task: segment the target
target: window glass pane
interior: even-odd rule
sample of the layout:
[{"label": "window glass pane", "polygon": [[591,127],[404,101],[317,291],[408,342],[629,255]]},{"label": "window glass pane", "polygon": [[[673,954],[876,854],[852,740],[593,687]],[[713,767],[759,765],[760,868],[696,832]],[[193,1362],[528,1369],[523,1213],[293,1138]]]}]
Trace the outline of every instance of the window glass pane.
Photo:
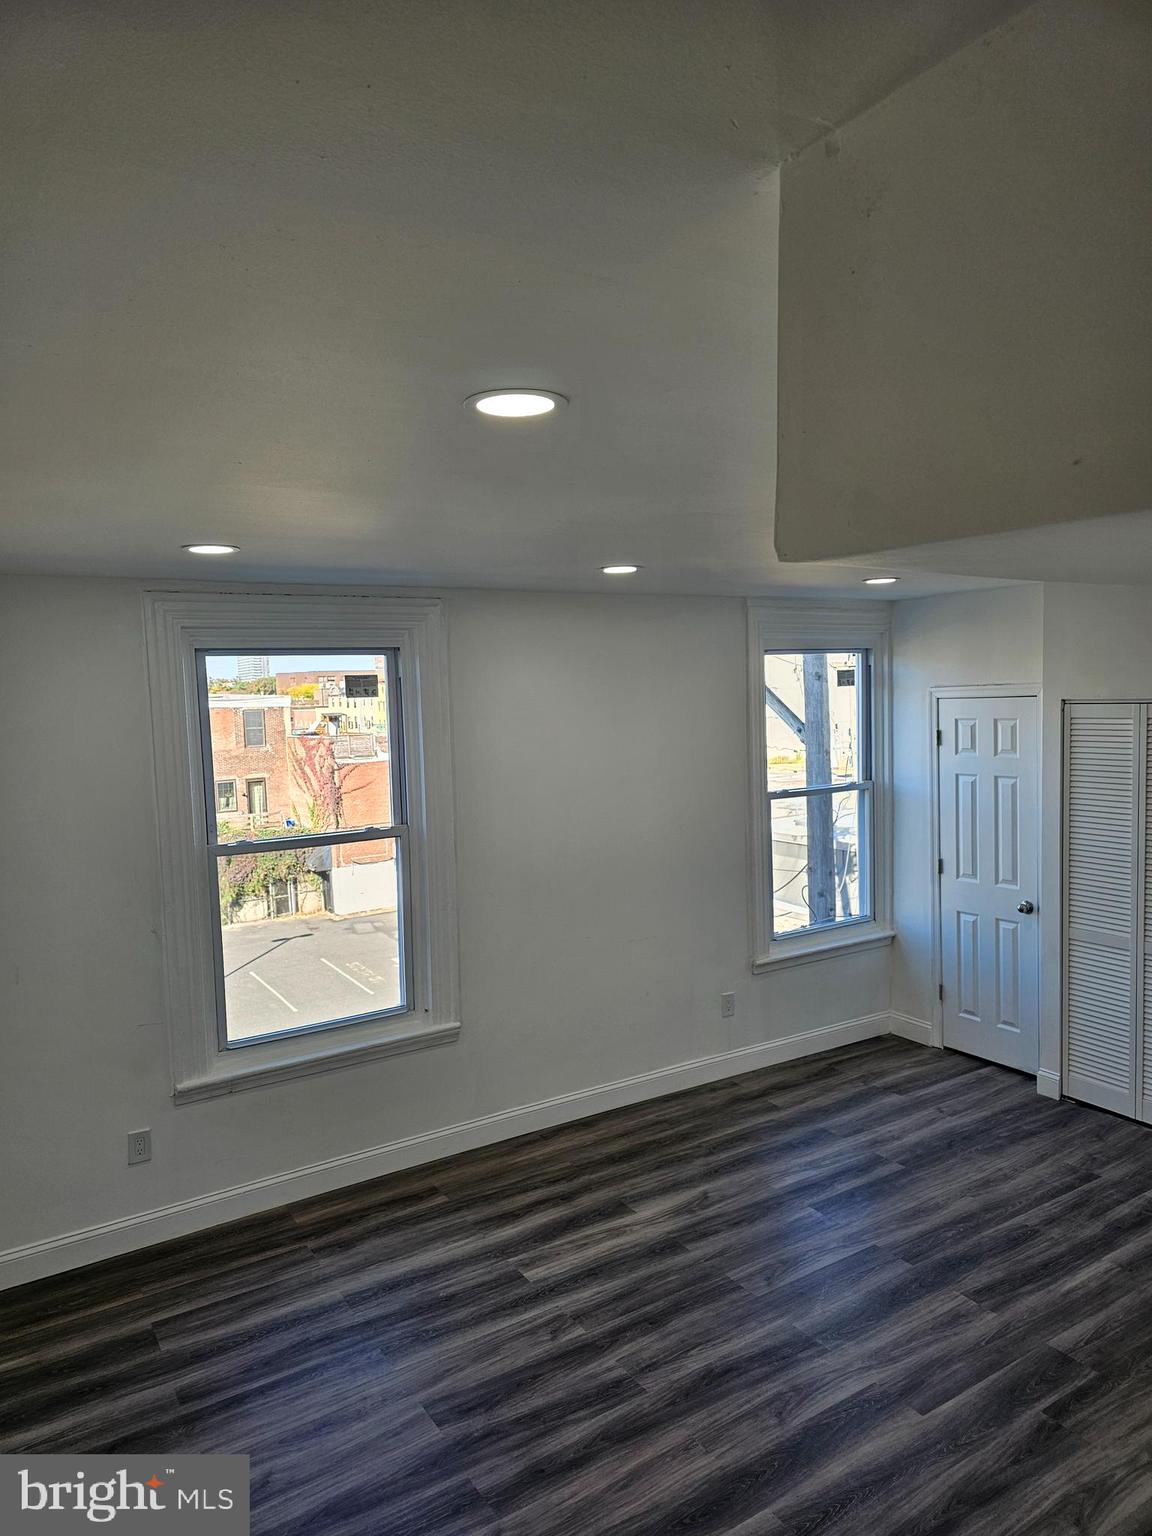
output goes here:
[{"label": "window glass pane", "polygon": [[263,710],[246,709],[241,711],[241,716],[243,736],[243,745],[247,747],[264,747],[266,743],[266,732],[265,719]]},{"label": "window glass pane", "polygon": [[277,850],[266,854],[236,853],[218,855],[219,914],[227,1040],[231,1043],[404,1007],[405,1000],[399,843],[389,837],[360,842]]},{"label": "window glass pane", "polygon": [[217,808],[218,814],[222,812],[234,812],[239,808],[236,796],[236,785],[234,780],[225,780],[217,782],[216,790],[217,798]]},{"label": "window glass pane", "polygon": [[848,782],[871,776],[862,756],[861,725],[864,673],[862,652],[810,651],[765,654],[764,668],[767,788],[772,791]]},{"label": "window glass pane", "polygon": [[870,917],[867,860],[869,791],[851,791],[770,801],[772,861],[772,885],[773,933],[778,936]]},{"label": "window glass pane", "polygon": [[235,779],[241,792],[229,803],[217,798],[217,841],[230,842],[260,835],[296,835],[394,824],[389,699],[390,656],[318,654],[204,655],[211,742],[211,778],[220,782]]}]

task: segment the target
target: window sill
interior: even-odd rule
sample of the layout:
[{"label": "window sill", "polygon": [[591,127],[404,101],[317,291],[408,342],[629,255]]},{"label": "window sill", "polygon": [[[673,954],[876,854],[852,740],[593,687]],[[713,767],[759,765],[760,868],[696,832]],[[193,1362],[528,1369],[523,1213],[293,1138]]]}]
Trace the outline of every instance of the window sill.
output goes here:
[{"label": "window sill", "polygon": [[867,925],[854,935],[840,934],[813,940],[784,941],[773,946],[769,954],[755,957],[752,967],[753,973],[762,973],[852,953],[858,953],[890,945],[895,937],[895,930]]},{"label": "window sill", "polygon": [[460,1034],[460,1022],[437,1024],[392,1026],[388,1032],[352,1044],[342,1043],[276,1062],[263,1062],[245,1067],[231,1054],[220,1058],[219,1065],[204,1076],[179,1082],[173,1088],[173,1099],[178,1104],[193,1102],[261,1087],[300,1077],[362,1063],[382,1057],[454,1042]]}]

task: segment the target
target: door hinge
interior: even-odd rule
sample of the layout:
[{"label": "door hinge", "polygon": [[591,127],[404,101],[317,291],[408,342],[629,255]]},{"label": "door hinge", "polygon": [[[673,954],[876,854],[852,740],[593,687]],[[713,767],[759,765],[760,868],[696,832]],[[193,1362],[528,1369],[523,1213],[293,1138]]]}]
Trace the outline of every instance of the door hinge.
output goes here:
[{"label": "door hinge", "polygon": [[942,982],[938,986],[938,999],[942,1002],[944,998],[944,986]]},{"label": "door hinge", "polygon": [[944,870],[944,861],[942,857],[938,859],[938,874],[943,876]]},{"label": "door hinge", "polygon": [[937,728],[936,733],[936,745],[940,748],[943,744],[943,732],[941,728]]}]

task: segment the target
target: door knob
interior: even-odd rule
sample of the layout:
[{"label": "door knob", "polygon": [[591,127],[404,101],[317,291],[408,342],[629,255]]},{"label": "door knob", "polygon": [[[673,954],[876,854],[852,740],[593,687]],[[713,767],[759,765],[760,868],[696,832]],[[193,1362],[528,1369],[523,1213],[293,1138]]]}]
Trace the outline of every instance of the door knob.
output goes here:
[{"label": "door knob", "polygon": [[1031,914],[1035,910],[1033,902],[1025,900],[1018,903],[1017,912],[1024,914]]}]

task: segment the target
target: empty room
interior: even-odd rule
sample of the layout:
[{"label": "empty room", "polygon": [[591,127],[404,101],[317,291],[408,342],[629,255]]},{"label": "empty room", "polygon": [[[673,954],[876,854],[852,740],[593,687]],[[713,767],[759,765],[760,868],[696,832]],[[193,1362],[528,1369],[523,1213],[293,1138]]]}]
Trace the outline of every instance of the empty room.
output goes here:
[{"label": "empty room", "polygon": [[1152,4],[1131,0],[10,0],[0,16],[0,758],[6,810],[0,889],[0,1532],[101,1528],[278,1536],[1149,1536],[1152,1504]]}]

